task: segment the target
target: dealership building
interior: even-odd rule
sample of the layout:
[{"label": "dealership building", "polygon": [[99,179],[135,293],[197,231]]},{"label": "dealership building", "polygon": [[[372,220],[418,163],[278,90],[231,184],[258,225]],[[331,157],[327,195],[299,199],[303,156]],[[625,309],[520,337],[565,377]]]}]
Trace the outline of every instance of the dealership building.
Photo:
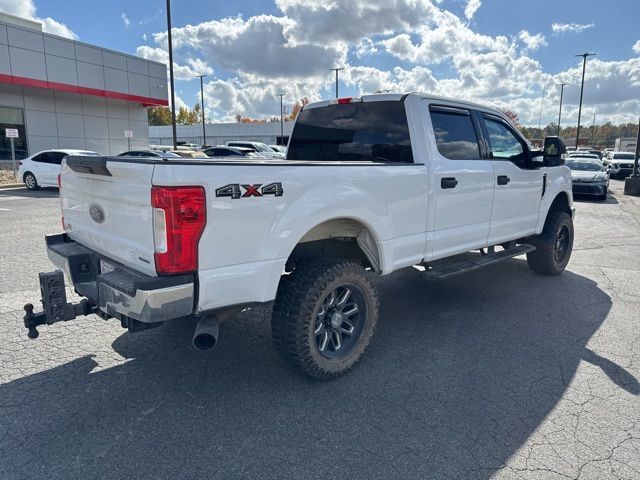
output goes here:
[{"label": "dealership building", "polygon": [[78,148],[114,155],[133,148],[148,148],[149,138],[147,106],[168,105],[166,68],[163,64],[42,32],[40,23],[0,13],[0,160],[10,158],[10,143],[5,137],[5,128],[17,129],[20,137],[15,140],[16,158],[23,158],[44,149],[59,148]]}]

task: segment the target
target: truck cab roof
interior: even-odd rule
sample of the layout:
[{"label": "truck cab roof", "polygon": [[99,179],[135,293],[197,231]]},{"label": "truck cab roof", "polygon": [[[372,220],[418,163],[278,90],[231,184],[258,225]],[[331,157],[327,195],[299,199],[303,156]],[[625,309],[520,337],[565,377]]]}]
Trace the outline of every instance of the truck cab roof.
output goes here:
[{"label": "truck cab roof", "polygon": [[403,101],[410,96],[426,100],[431,100],[437,103],[457,107],[466,107],[486,111],[504,117],[504,113],[497,109],[473,102],[453,98],[418,92],[411,92],[407,93],[395,93],[373,94],[365,95],[358,97],[344,97],[336,99],[326,100],[310,103],[304,106],[303,109],[309,109],[323,107],[340,103],[368,102],[387,101]]}]

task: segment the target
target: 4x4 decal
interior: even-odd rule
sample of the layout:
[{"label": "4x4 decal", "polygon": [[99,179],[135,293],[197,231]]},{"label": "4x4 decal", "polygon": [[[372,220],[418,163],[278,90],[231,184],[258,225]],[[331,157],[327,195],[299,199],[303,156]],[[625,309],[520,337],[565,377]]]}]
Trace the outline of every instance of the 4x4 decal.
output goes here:
[{"label": "4x4 decal", "polygon": [[233,199],[237,199],[251,197],[260,197],[268,195],[273,195],[277,197],[283,196],[283,191],[282,184],[278,182],[265,185],[259,184],[228,184],[215,190],[216,197],[229,197]]}]

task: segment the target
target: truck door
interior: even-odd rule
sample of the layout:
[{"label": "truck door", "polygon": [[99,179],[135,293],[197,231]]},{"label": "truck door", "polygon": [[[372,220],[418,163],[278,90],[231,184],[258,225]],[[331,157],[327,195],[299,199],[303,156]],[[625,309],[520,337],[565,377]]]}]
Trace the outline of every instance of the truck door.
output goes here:
[{"label": "truck door", "polygon": [[[489,232],[494,192],[494,174],[491,161],[482,158],[479,140],[480,136],[480,127],[469,109],[445,106],[430,105],[429,112],[437,149],[431,157],[431,190],[435,199],[435,212],[433,209],[433,242],[428,242],[425,259],[436,259],[486,246]],[[429,243],[433,248],[429,251]]]},{"label": "truck door", "polygon": [[494,172],[495,194],[491,219],[491,225],[489,237],[489,244],[495,244],[533,234],[537,225],[543,187],[543,172],[539,169],[533,169],[530,163],[526,142],[518,134],[505,120],[497,116],[484,113],[479,113],[482,129],[488,144],[488,150]]}]

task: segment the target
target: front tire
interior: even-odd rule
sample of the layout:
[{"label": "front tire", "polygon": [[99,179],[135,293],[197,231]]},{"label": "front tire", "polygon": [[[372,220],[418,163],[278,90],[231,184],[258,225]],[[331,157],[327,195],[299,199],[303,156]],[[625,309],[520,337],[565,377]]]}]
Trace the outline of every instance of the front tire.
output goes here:
[{"label": "front tire", "polygon": [[355,263],[331,259],[315,259],[298,263],[293,273],[282,279],[274,305],[272,320],[272,337],[277,350],[287,361],[315,379],[329,380],[345,374],[356,364],[364,352],[375,330],[379,314],[379,303],[376,290],[367,271]]},{"label": "front tire", "polygon": [[24,175],[23,180],[25,185],[28,190],[32,191],[37,190],[40,188],[36,178],[35,175],[30,172],[28,172]]},{"label": "front tire", "polygon": [[527,261],[530,268],[536,272],[545,275],[557,275],[563,272],[568,263],[572,252],[574,237],[574,230],[571,216],[564,212],[555,211],[549,213],[543,230],[541,234],[530,239],[529,243],[536,247],[536,250],[527,254]]},{"label": "front tire", "polygon": [[598,197],[600,201],[605,201],[607,200],[608,190],[609,189],[605,189],[604,193],[600,196]]}]

